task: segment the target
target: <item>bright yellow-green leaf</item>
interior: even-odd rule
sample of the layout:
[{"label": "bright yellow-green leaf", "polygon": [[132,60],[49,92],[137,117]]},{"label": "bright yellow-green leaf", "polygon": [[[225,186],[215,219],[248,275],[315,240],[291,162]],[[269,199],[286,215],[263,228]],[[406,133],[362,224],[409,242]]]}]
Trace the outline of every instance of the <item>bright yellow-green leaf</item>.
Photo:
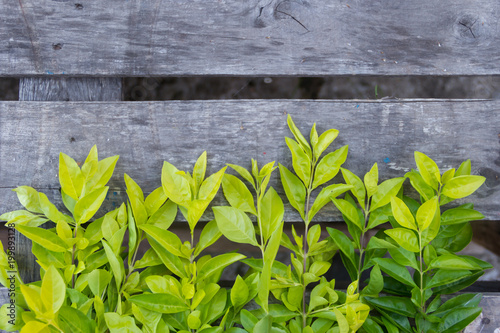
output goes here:
[{"label": "bright yellow-green leaf", "polygon": [[318,139],[316,145],[311,139],[311,144],[313,145],[314,153],[317,160],[319,159],[322,154],[329,146],[335,139],[338,135],[339,131],[335,129],[329,129],[322,133]]},{"label": "bright yellow-green leaf", "polygon": [[321,159],[317,165],[315,170],[314,179],[312,187],[314,189],[323,184],[329,181],[338,174],[341,166],[345,161],[347,157],[348,151],[348,146],[346,145],[328,154]]},{"label": "bright yellow-green leaf", "polygon": [[456,177],[448,181],[445,185],[442,190],[442,194],[454,199],[459,199],[468,196],[473,193],[484,183],[486,179],[482,176],[472,175],[465,175]]},{"label": "bright yellow-green leaf", "polygon": [[246,303],[249,295],[249,291],[248,287],[243,279],[238,275],[231,290],[230,296],[232,305],[236,308],[240,307]]},{"label": "bright yellow-green leaf", "polygon": [[306,189],[304,185],[297,176],[296,176],[285,167],[279,163],[279,165],[281,180],[286,195],[290,203],[299,213],[303,219],[305,219],[304,212],[306,192]]},{"label": "bright yellow-green leaf", "polygon": [[198,187],[202,184],[205,177],[206,168],[207,164],[207,154],[205,150],[199,157],[196,162],[193,171],[193,178],[197,187]]},{"label": "bright yellow-green leaf", "polygon": [[179,205],[186,205],[190,202],[192,198],[191,190],[188,182],[186,178],[179,174],[178,175],[179,170],[174,166],[168,162],[164,162],[161,178],[163,188],[166,195],[174,202]]},{"label": "bright yellow-green leaf", "polygon": [[120,156],[112,156],[104,159],[98,162],[97,170],[92,178],[88,179],[85,185],[85,193],[89,193],[98,188],[105,186],[113,174],[116,164]]},{"label": "bright yellow-green leaf", "polygon": [[341,199],[332,199],[332,200],[335,205],[345,217],[356,225],[360,230],[364,230],[364,222],[361,218],[357,207],[353,206],[349,201]]},{"label": "bright yellow-green leaf", "polygon": [[20,333],[50,333],[52,332],[50,328],[48,323],[43,323],[39,321],[35,320],[31,321],[30,321],[22,328]]},{"label": "bright yellow-green leaf", "polygon": [[37,315],[45,313],[44,302],[42,301],[41,294],[41,288],[35,286],[21,285],[20,288],[24,298],[26,302],[30,309],[36,313]]},{"label": "bright yellow-green leaf", "polygon": [[106,197],[109,187],[105,186],[106,187],[101,187],[89,193],[83,197],[76,203],[74,213],[74,217],[78,224],[84,223],[90,220],[98,210],[101,206]]},{"label": "bright yellow-green leaf", "polygon": [[371,212],[380,207],[384,206],[390,202],[391,197],[395,196],[399,191],[402,185],[405,180],[406,179],[402,177],[395,178],[389,179],[383,182],[378,186],[377,191],[372,197],[372,202],[370,208],[370,212]]},{"label": "bright yellow-green leaf", "polygon": [[213,207],[214,215],[219,229],[225,237],[234,242],[252,244],[250,245],[259,246],[256,240],[254,227],[249,217],[243,212],[236,208],[223,206],[221,207]]},{"label": "bright yellow-green leaf", "polygon": [[417,237],[413,231],[407,229],[401,228],[396,228],[390,229],[384,232],[397,242],[400,246],[409,251],[414,252],[420,252],[419,246],[419,242]]},{"label": "bright yellow-green leaf", "polygon": [[457,170],[455,174],[455,176],[471,175],[471,163],[470,159],[467,160],[461,163],[460,167]]},{"label": "bright yellow-green leaf", "polygon": [[401,225],[406,228],[417,230],[417,226],[414,218],[411,212],[404,202],[400,199],[396,197],[391,197],[391,206],[393,215],[397,222]]},{"label": "bright yellow-green leaf", "polygon": [[45,229],[34,227],[29,227],[20,225],[16,225],[16,229],[25,236],[30,239],[34,242],[37,243],[45,248],[55,252],[65,252],[69,247],[66,242],[54,233]]},{"label": "bright yellow-green leaf", "polygon": [[136,325],[133,317],[129,316],[121,316],[116,313],[109,312],[104,314],[105,321],[111,333],[143,333]]},{"label": "bright yellow-green leaf", "polygon": [[173,254],[180,257],[185,257],[180,250],[181,246],[181,241],[178,236],[171,232],[170,231],[161,229],[153,225],[142,225],[140,228],[145,231],[148,235],[154,239],[163,247],[168,251]]},{"label": "bright yellow-green leaf", "polygon": [[454,177],[455,173],[455,169],[453,168],[452,168],[443,173],[442,178],[442,183],[445,184]]},{"label": "bright yellow-green leaf", "polygon": [[369,172],[365,174],[364,179],[364,184],[367,191],[368,198],[369,197],[370,197],[377,192],[378,182],[378,176],[379,178],[378,171],[378,167],[377,163],[375,163]]},{"label": "bright yellow-green leaf", "polygon": [[31,187],[27,186],[20,186],[12,190],[16,192],[18,199],[23,206],[29,211],[37,213],[44,213],[40,204],[39,199],[38,192]]},{"label": "bright yellow-green leaf", "polygon": [[430,158],[426,155],[420,152],[416,151],[414,154],[417,167],[422,177],[426,183],[436,190],[437,190],[441,181],[440,171],[436,163]]},{"label": "bright yellow-green leaf", "polygon": [[350,331],[348,322],[344,315],[335,307],[334,306],[333,310],[335,314],[339,328],[339,333],[349,333],[349,331]]},{"label": "bright yellow-green leaf", "polygon": [[72,238],[73,237],[71,227],[64,221],[62,220],[58,222],[56,226],[57,235],[62,239]]},{"label": "bright yellow-green leaf", "polygon": [[51,314],[55,316],[57,312],[64,303],[66,294],[66,286],[63,279],[58,271],[54,266],[50,266],[50,268],[46,271],[44,276],[42,280],[41,293],[41,298],[44,305],[46,311]]},{"label": "bright yellow-green leaf", "polygon": [[261,206],[261,212],[260,216],[261,218],[262,230],[264,242],[266,242],[274,231],[279,227],[279,225],[283,220],[284,211],[284,207],[283,203],[281,199],[275,190],[271,187],[267,192],[262,199]]},{"label": "bright yellow-green leaf", "polygon": [[313,152],[316,159],[318,159],[319,155],[321,155],[321,151],[318,155],[318,152],[316,146],[318,143],[318,134],[316,128],[316,123],[314,123],[311,129],[310,136],[310,143],[313,149]]},{"label": "bright yellow-green leaf", "polygon": [[106,240],[103,239],[102,242],[106,255],[107,258],[110,264],[115,280],[118,289],[120,288],[122,280],[123,280],[125,270],[123,260],[114,253],[113,250]]},{"label": "bright yellow-green leaf", "polygon": [[232,164],[226,164],[230,167],[233,168],[237,173],[247,181],[252,184],[252,185],[255,189],[255,183],[253,178],[249,171],[242,167],[238,165]]},{"label": "bright yellow-green leaf", "polygon": [[291,152],[292,156],[292,160],[293,168],[298,177],[304,182],[302,183],[309,184],[311,173],[311,157],[306,154],[296,141],[287,137],[286,142]]},{"label": "bright yellow-green leaf", "polygon": [[148,294],[144,293],[144,294],[135,295],[129,298],[129,301],[139,306],[149,310],[161,313],[176,313],[184,311],[189,309],[185,302],[182,301],[178,298],[170,294],[164,294],[160,293],[152,294]]},{"label": "bright yellow-green leaf", "polygon": [[246,186],[241,180],[234,176],[230,174],[224,174],[222,182],[223,192],[226,199],[232,207],[234,207],[246,212],[253,213],[251,214],[257,215],[253,196],[249,190]]},{"label": "bright yellow-green leaf", "polygon": [[201,186],[198,194],[198,198],[203,200],[212,201],[218,191],[222,181],[223,176],[227,167],[224,167],[216,173],[212,175],[205,179]]},{"label": "bright yellow-green leaf", "polygon": [[142,190],[138,184],[127,174],[125,172],[124,176],[124,180],[126,185],[126,189],[129,196],[133,196],[139,198],[140,202],[144,202],[144,195]]},{"label": "bright yellow-green leaf", "polygon": [[439,209],[439,204],[437,196],[429,200],[424,203],[418,210],[416,215],[417,221],[420,231],[422,231],[428,228],[432,222],[438,209]]},{"label": "bright yellow-green leaf", "polygon": [[311,158],[312,158],[312,152],[309,144],[300,131],[296,126],[293,121],[290,115],[289,116],[288,114],[287,121],[289,128],[297,141],[300,145],[306,154]]},{"label": "bright yellow-green leaf", "polygon": [[84,177],[76,161],[64,153],[60,153],[59,158],[59,179],[61,187],[64,192],[75,200],[79,199],[84,183]]},{"label": "bright yellow-green leaf", "polygon": [[146,209],[148,217],[154,214],[165,202],[168,198],[164,192],[163,187],[159,187],[149,194],[146,198],[144,202],[144,205]]}]

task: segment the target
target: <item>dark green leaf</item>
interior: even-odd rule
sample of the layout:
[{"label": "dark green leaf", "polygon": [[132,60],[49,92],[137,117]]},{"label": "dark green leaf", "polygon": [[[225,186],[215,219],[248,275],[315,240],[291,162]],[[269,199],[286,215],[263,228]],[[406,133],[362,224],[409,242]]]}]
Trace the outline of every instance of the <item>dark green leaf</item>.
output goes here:
[{"label": "dark green leaf", "polygon": [[393,296],[386,296],[377,298],[368,296],[364,298],[369,304],[379,308],[411,318],[414,318],[417,311],[413,303],[408,298]]},{"label": "dark green leaf", "polygon": [[462,330],[478,316],[479,316],[483,308],[471,307],[465,307],[451,311],[444,316],[440,325],[439,326],[439,332],[446,333],[453,333],[458,332]]}]

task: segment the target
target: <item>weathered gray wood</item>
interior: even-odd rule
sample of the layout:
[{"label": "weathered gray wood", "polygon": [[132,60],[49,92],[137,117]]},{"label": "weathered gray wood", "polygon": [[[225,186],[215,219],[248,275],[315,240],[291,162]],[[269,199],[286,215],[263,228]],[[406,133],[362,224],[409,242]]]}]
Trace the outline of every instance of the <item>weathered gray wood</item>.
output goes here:
[{"label": "weathered gray wood", "polygon": [[[500,115],[500,101],[306,101],[247,100],[243,101],[182,101],[140,103],[100,102],[4,102],[0,104],[0,213],[19,208],[16,196],[10,190],[19,185],[29,185],[48,193],[50,198],[58,197],[58,153],[63,151],[82,163],[92,145],[97,144],[101,158],[117,154],[121,155],[107,200],[107,209],[120,205],[124,200],[123,173],[128,173],[148,192],[161,185],[160,174],[163,161],[167,160],[184,170],[191,170],[196,159],[204,150],[208,150],[209,166],[208,172],[213,172],[230,162],[250,167],[250,158],[256,158],[260,164],[275,160],[290,167],[291,157],[283,137],[291,136],[286,123],[287,113],[291,114],[300,128],[306,133],[315,121],[320,132],[333,127],[341,131],[332,147],[336,149],[345,144],[349,144],[349,156],[344,166],[358,174],[365,174],[374,162],[378,162],[381,180],[401,175],[415,166],[413,153],[418,150],[431,156],[443,170],[456,166],[469,157],[472,161],[473,173],[484,175],[487,179],[484,186],[470,199],[488,220],[499,220],[500,185],[500,152],[498,119]],[[317,221],[340,221],[340,216],[332,204],[317,216]],[[299,217],[288,207],[286,217],[287,221],[298,221]],[[283,195],[276,171],[271,184]],[[216,203],[222,205],[225,201],[220,194]]]},{"label": "weathered gray wood", "polygon": [[[121,100],[122,93],[121,88],[121,79],[117,78],[21,78],[19,86],[19,99],[22,101],[101,101],[106,100],[113,101],[117,101]],[[16,233],[16,238],[17,262],[22,269],[20,272],[21,278],[26,282],[36,281],[40,279],[39,267],[36,263],[36,259],[31,250],[32,246],[32,242],[20,233]],[[72,110],[68,110],[70,113],[66,116],[71,116]]]},{"label": "weathered gray wood", "polygon": [[5,44],[0,50],[0,75],[11,76],[44,75],[48,74],[101,76],[236,75],[260,76],[285,75],[320,76],[327,75],[496,75],[500,74],[500,36],[498,32],[499,1],[441,0],[402,1],[398,0],[379,1],[283,0],[224,0],[162,1],[158,0],[102,1],[0,0],[0,38]]},{"label": "weathered gray wood", "polygon": [[19,100],[26,101],[122,101],[122,80],[119,78],[50,78],[30,77],[20,79],[19,94]]}]

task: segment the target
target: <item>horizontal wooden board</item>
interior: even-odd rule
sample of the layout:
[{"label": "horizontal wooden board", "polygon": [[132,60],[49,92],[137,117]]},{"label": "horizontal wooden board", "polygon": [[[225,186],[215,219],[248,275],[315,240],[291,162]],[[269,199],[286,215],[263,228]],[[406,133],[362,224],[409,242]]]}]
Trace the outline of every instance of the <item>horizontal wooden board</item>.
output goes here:
[{"label": "horizontal wooden board", "polygon": [[[229,162],[249,167],[251,158],[257,159],[260,165],[272,161],[277,161],[291,168],[291,157],[283,137],[291,136],[285,120],[290,113],[302,132],[307,133],[315,121],[319,132],[335,127],[341,132],[331,148],[337,149],[343,145],[349,145],[349,155],[344,166],[361,176],[368,171],[373,163],[378,163],[382,180],[403,175],[414,166],[414,150],[424,152],[434,159],[442,170],[457,166],[468,157],[472,160],[473,173],[485,176],[487,181],[470,199],[488,220],[500,220],[500,179],[500,127],[500,101],[352,101],[246,100],[242,101],[185,101],[126,103],[119,102],[0,102],[0,213],[21,208],[12,189],[20,185],[29,185],[47,193],[49,197],[57,202],[59,185],[58,180],[58,154],[63,151],[82,163],[92,145],[97,144],[101,158],[113,155],[121,155],[112,181],[105,209],[116,207],[125,201],[123,174],[128,173],[147,193],[161,185],[160,176],[163,161],[167,160],[182,170],[191,170],[199,154],[208,150],[208,172],[215,172]],[[339,221],[341,217],[331,203],[315,219],[319,221]],[[283,196],[279,175],[276,171],[270,184]],[[300,221],[298,216],[288,205],[286,219],[290,221]],[[225,204],[225,200],[220,193],[215,204]]]},{"label": "horizontal wooden board", "polygon": [[0,75],[9,76],[38,75],[137,76],[228,75],[251,76],[295,75],[309,76],[344,75],[500,75],[500,37],[498,33],[499,1],[441,0],[402,1],[398,0],[375,1],[289,0],[201,0],[179,1],[141,0],[114,1],[24,0],[0,0],[0,40],[4,43],[0,50]]}]

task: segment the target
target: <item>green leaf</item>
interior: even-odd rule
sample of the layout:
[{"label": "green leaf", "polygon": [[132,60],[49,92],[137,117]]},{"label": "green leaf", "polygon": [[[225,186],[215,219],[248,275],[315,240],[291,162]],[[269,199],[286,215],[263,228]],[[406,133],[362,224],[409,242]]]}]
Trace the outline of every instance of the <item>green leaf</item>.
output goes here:
[{"label": "green leaf", "polygon": [[389,252],[392,258],[399,264],[403,266],[409,266],[417,270],[419,270],[417,261],[414,252],[405,249],[401,247],[395,247],[397,248],[389,249]]},{"label": "green leaf", "polygon": [[341,171],[344,179],[348,185],[352,185],[353,187],[351,190],[352,194],[356,197],[362,209],[365,209],[365,202],[366,192],[365,187],[361,179],[356,175],[347,169],[341,168]]},{"label": "green leaf", "polygon": [[433,197],[435,194],[435,192],[433,188],[425,182],[421,175],[416,171],[412,169],[412,171],[405,173],[405,177],[409,178],[412,186],[424,199],[426,201]]},{"label": "green leaf", "polygon": [[179,205],[186,206],[191,200],[191,191],[188,180],[180,174],[178,169],[174,166],[168,162],[164,162],[162,170],[161,180],[164,191],[168,198],[174,202]]},{"label": "green leaf", "polygon": [[214,207],[213,208],[214,215],[219,229],[225,237],[234,242],[239,243],[245,243],[258,246],[255,235],[255,231],[252,223],[249,217],[242,211],[236,208],[224,206]]},{"label": "green leaf", "polygon": [[380,184],[376,193],[372,197],[372,201],[370,211],[371,212],[380,207],[384,206],[390,202],[391,198],[395,196],[399,191],[402,185],[406,178],[399,177],[399,178],[388,179]]},{"label": "green leaf", "polygon": [[211,220],[213,221],[208,222],[201,232],[200,237],[195,249],[194,256],[198,256],[203,250],[211,245],[217,241],[222,235],[222,234],[218,228],[216,220]]},{"label": "green leaf", "polygon": [[418,225],[420,231],[426,230],[431,224],[435,218],[436,213],[439,213],[439,206],[438,197],[436,196],[422,204],[422,205],[418,210],[416,214],[416,218]]},{"label": "green leaf", "polygon": [[245,212],[251,213],[257,215],[253,196],[249,190],[246,186],[241,180],[234,176],[229,174],[224,174],[222,182],[223,192],[226,199],[232,207],[237,208]]},{"label": "green leaf", "polygon": [[207,154],[205,150],[199,157],[197,160],[193,169],[193,178],[197,187],[199,187],[202,183],[205,177],[207,162]]},{"label": "green leaf", "polygon": [[369,295],[378,296],[378,295],[382,290],[384,286],[383,275],[382,277],[381,271],[378,265],[374,265],[374,266],[370,273],[370,277],[368,285],[361,291],[362,296],[363,295]]},{"label": "green leaf", "polygon": [[253,178],[249,171],[242,167],[238,165],[232,164],[227,164],[227,165],[235,170],[242,177],[251,184],[255,189],[255,183]]},{"label": "green leaf", "polygon": [[371,211],[368,222],[367,229],[372,229],[381,224],[388,222],[392,212],[391,210],[391,206],[392,205],[388,204],[386,205],[378,208],[372,211]]},{"label": "green leaf", "polygon": [[445,254],[438,257],[432,261],[429,267],[432,269],[438,269],[459,270],[479,270],[483,269],[476,263],[470,260],[451,254]]},{"label": "green leaf", "polygon": [[116,283],[117,289],[120,289],[121,283],[123,279],[125,272],[123,260],[114,253],[111,247],[105,239],[101,240],[101,241],[103,245],[106,255],[107,258],[111,267],[113,274]]},{"label": "green leaf", "polygon": [[402,297],[392,296],[387,296],[376,298],[368,296],[364,298],[370,305],[390,311],[410,318],[414,318],[416,314],[416,310],[413,304],[410,299]]},{"label": "green leaf", "polygon": [[293,121],[290,115],[288,115],[287,120],[288,125],[293,135],[304,151],[309,157],[312,157],[312,154],[311,149],[308,143],[300,131],[296,126]]},{"label": "green leaf", "polygon": [[377,163],[374,163],[374,164],[369,172],[365,174],[364,179],[364,184],[367,191],[368,198],[369,197],[370,197],[377,192],[378,184],[378,176],[379,178],[378,171],[378,167]]},{"label": "green leaf", "polygon": [[329,181],[338,174],[341,166],[345,161],[347,157],[348,151],[348,146],[346,145],[328,154],[321,159],[317,165],[315,171],[312,189],[314,189],[323,184]]},{"label": "green leaf", "polygon": [[48,230],[36,227],[32,227],[17,225],[15,229],[34,242],[37,243],[47,249],[54,252],[65,252],[69,248],[67,244],[59,237],[54,233]]},{"label": "green leaf", "polygon": [[66,294],[66,286],[63,279],[58,271],[54,266],[50,266],[43,277],[42,282],[40,295],[45,309],[50,315],[55,316],[56,314],[64,303]]},{"label": "green leaf", "polygon": [[161,229],[153,225],[143,225],[139,227],[146,232],[148,236],[155,240],[157,243],[169,252],[175,255],[175,256],[184,257],[183,253],[180,250],[182,243],[178,236],[171,232],[170,231]]},{"label": "green leaf", "polygon": [[352,242],[344,233],[339,230],[331,228],[327,228],[327,230],[330,235],[339,248],[346,256],[351,262],[353,265],[357,265],[355,258],[354,249],[353,243]]},{"label": "green leaf", "polygon": [[88,274],[87,281],[88,279],[88,285],[93,294],[100,297],[107,286],[111,280],[112,276],[108,271],[101,269],[96,269],[98,270],[94,270]]},{"label": "green leaf", "polygon": [[152,237],[148,235],[148,240],[152,247],[156,252],[159,257],[165,266],[172,272],[178,276],[182,278],[187,276],[184,266],[180,258],[167,250],[158,242]]},{"label": "green leaf", "polygon": [[305,205],[306,189],[304,185],[297,176],[290,172],[287,168],[280,164],[279,165],[281,180],[286,195],[290,203],[299,213],[303,219],[305,219],[304,214]]},{"label": "green leaf", "polygon": [[446,184],[444,186],[442,190],[442,194],[454,199],[459,199],[468,196],[474,192],[485,182],[486,178],[482,176],[472,175],[465,175],[463,176],[458,176],[452,179]]},{"label": "green leaf", "polygon": [[218,272],[231,264],[246,258],[246,256],[236,253],[226,253],[212,258],[206,262],[200,270],[198,274],[198,282],[209,277],[213,274]]},{"label": "green leaf", "polygon": [[226,169],[227,167],[222,168],[222,169],[206,178],[204,182],[201,185],[200,189],[198,193],[198,198],[209,202],[212,201],[219,189]]},{"label": "green leaf", "polygon": [[416,151],[414,154],[417,167],[424,181],[435,190],[438,190],[441,179],[440,172],[438,167],[436,163],[430,158],[424,154],[420,152]]},{"label": "green leaf", "polygon": [[249,295],[249,291],[248,287],[245,282],[241,277],[242,276],[238,275],[232,288],[231,289],[230,295],[231,299],[231,302],[234,308],[237,308],[246,304]]},{"label": "green leaf", "polygon": [[394,240],[402,247],[407,250],[413,252],[418,252],[420,251],[418,238],[413,231],[407,229],[401,228],[396,228],[390,229],[384,232]]},{"label": "green leaf", "polygon": [[[313,152],[316,159],[318,159],[317,150],[316,145],[317,147],[318,141],[318,134],[316,128],[316,123],[313,123],[310,134],[310,142],[313,149]],[[321,156],[321,151],[320,154]]]},{"label": "green leaf", "polygon": [[254,332],[271,333],[272,323],[272,317],[269,315],[267,315],[261,319],[255,324],[254,329],[253,327]]},{"label": "green leaf", "polygon": [[106,197],[109,187],[105,186],[97,189],[84,196],[80,199],[77,202],[74,209],[74,216],[77,224],[81,224],[86,222],[90,220],[101,206]]},{"label": "green leaf", "polygon": [[81,333],[91,333],[95,332],[94,323],[84,314],[80,311],[76,309],[69,306],[63,305],[60,310],[58,314],[59,323],[61,328],[64,332]]},{"label": "green leaf", "polygon": [[163,187],[159,187],[156,189],[147,196],[144,202],[144,208],[145,206],[147,212],[147,216],[150,216],[154,214],[165,202],[168,198],[165,193],[163,189]]},{"label": "green leaf", "polygon": [[343,215],[344,215],[352,222],[361,230],[365,229],[364,228],[364,221],[362,221],[360,216],[359,209],[346,200],[340,199],[332,199],[332,200],[335,205]]},{"label": "green leaf", "polygon": [[433,288],[444,285],[447,285],[460,280],[473,274],[467,270],[458,270],[438,269],[432,278],[430,282],[426,284],[425,288]]},{"label": "green leaf", "polygon": [[465,328],[469,324],[477,317],[481,314],[482,308],[472,307],[464,307],[452,311],[447,314],[443,317],[441,322],[439,326],[439,332],[446,333],[453,333],[458,332]]},{"label": "green leaf", "polygon": [[52,204],[44,193],[39,192],[38,194],[39,198],[39,202],[42,210],[46,217],[52,221],[56,223],[60,220],[64,220],[69,223],[74,223],[74,222],[70,217],[66,215],[61,213],[55,206],[56,205]]},{"label": "green leaf", "polygon": [[105,186],[111,177],[114,171],[114,169],[119,158],[119,156],[112,156],[102,160],[98,162],[97,170],[91,179],[87,180],[85,187],[86,191],[91,191],[100,187]]},{"label": "green leaf", "polygon": [[121,316],[117,313],[108,312],[104,314],[105,321],[111,333],[142,333],[142,331],[137,327],[135,323],[134,318],[125,315]]},{"label": "green leaf", "polygon": [[454,177],[455,173],[455,169],[453,168],[452,168],[443,173],[442,178],[442,183],[445,184]]},{"label": "green leaf", "polygon": [[468,160],[467,160],[463,162],[462,163],[455,173],[455,177],[460,176],[466,175],[470,175],[471,173],[471,162],[469,158]]},{"label": "green leaf", "polygon": [[343,184],[333,184],[323,188],[318,195],[315,200],[309,211],[308,218],[310,222],[316,214],[329,202],[330,202],[331,198],[335,198],[339,195],[347,191],[352,188],[352,186]]},{"label": "green leaf", "polygon": [[240,317],[241,323],[245,330],[249,332],[253,332],[253,330],[256,324],[259,320],[251,313],[248,310],[244,309],[240,311]]},{"label": "green leaf", "polygon": [[149,248],[144,254],[140,260],[136,261],[134,265],[134,269],[139,269],[163,264],[161,260],[153,248]]},{"label": "green leaf", "polygon": [[84,182],[84,177],[77,163],[72,158],[65,154],[61,152],[59,156],[59,180],[62,190],[69,196],[75,200],[78,200],[82,190]]},{"label": "green leaf", "polygon": [[44,213],[39,200],[39,196],[37,191],[31,187],[27,186],[20,186],[12,190],[16,192],[18,199],[23,206],[29,211],[37,213]]},{"label": "green leaf", "polygon": [[184,311],[190,308],[181,300],[177,297],[170,294],[161,293],[149,294],[145,293],[132,296],[129,299],[129,301],[138,306],[148,310],[157,312],[162,313],[176,313]]},{"label": "green leaf", "polygon": [[292,160],[293,168],[298,177],[302,180],[303,183],[308,184],[310,180],[311,174],[311,157],[306,154],[296,141],[287,137],[286,142],[291,152],[292,156]]},{"label": "green leaf", "polygon": [[284,207],[283,203],[281,199],[275,190],[271,187],[266,193],[262,199],[261,204],[261,210],[260,219],[262,230],[264,242],[265,244],[269,238],[279,226],[283,220],[284,212]]},{"label": "green leaf", "polygon": [[[314,154],[316,158],[316,160],[318,160],[322,154],[337,137],[339,133],[339,131],[335,129],[329,129],[322,133],[317,140],[317,143],[313,143],[312,136],[311,139],[311,143],[313,146]],[[315,126],[312,127],[315,129]],[[316,136],[317,138],[317,133]]]},{"label": "green leaf", "polygon": [[401,265],[397,263],[392,259],[388,258],[374,258],[373,261],[378,264],[382,271],[383,271],[390,276],[396,280],[402,283],[410,286],[415,287],[416,285],[406,267]]},{"label": "green leaf", "polygon": [[165,204],[160,207],[154,214],[148,218],[147,224],[154,225],[162,229],[168,229],[174,221],[177,215],[177,206],[172,200],[168,200]]},{"label": "green leaf", "polygon": [[397,222],[403,227],[417,231],[417,226],[414,218],[411,212],[404,202],[400,199],[396,197],[391,197],[391,206],[393,215]]},{"label": "green leaf", "polygon": [[449,313],[454,309],[464,307],[477,307],[481,300],[483,294],[474,294],[471,293],[467,294],[462,294],[454,297],[450,299],[440,306],[433,314],[441,317]]},{"label": "green leaf", "polygon": [[445,211],[441,216],[441,225],[450,225],[463,223],[471,221],[483,219],[484,215],[477,211],[473,209],[457,208],[453,208]]}]

